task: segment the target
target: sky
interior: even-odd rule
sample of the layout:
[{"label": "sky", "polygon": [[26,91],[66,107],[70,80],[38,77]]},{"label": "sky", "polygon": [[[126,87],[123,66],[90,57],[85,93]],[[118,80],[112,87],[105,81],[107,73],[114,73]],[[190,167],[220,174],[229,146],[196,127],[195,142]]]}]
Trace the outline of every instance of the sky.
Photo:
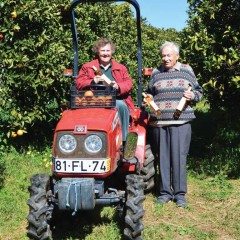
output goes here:
[{"label": "sky", "polygon": [[147,22],[151,24],[152,26],[162,28],[174,28],[179,31],[183,29],[186,25],[186,21],[188,17],[187,13],[188,7],[187,0],[137,0],[140,6],[140,10],[141,14],[142,17],[146,18]]}]

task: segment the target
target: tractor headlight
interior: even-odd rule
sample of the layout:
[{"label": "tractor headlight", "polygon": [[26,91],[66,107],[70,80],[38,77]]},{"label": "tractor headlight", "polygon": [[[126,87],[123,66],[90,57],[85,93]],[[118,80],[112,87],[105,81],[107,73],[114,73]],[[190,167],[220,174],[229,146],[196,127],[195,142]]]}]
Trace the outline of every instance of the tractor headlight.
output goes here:
[{"label": "tractor headlight", "polygon": [[60,149],[63,153],[71,153],[75,150],[77,146],[77,142],[75,137],[69,134],[64,134],[66,135],[62,135],[59,140],[58,144]]},{"label": "tractor headlight", "polygon": [[89,136],[85,139],[84,144],[86,150],[90,153],[96,154],[97,153],[100,151],[101,151],[103,144],[102,139],[97,135],[93,134]]}]

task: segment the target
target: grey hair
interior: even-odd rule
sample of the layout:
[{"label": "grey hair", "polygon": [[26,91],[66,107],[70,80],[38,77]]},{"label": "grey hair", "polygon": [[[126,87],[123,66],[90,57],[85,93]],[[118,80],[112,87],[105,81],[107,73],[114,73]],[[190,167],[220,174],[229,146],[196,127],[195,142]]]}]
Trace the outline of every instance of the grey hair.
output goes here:
[{"label": "grey hair", "polygon": [[160,53],[162,53],[162,51],[165,47],[169,47],[174,50],[175,53],[179,55],[180,48],[179,45],[174,42],[166,41],[160,46]]},{"label": "grey hair", "polygon": [[116,45],[113,43],[111,39],[107,38],[102,37],[104,38],[99,38],[94,44],[92,48],[92,51],[97,54],[98,54],[99,49],[102,47],[107,46],[105,45],[109,44],[111,45],[112,53],[114,53],[116,49]]}]

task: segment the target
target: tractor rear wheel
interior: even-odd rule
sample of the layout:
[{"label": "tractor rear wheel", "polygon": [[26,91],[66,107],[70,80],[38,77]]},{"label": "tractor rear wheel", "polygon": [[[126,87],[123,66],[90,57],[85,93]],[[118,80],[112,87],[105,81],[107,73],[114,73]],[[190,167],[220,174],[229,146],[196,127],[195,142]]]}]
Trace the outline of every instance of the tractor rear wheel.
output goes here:
[{"label": "tractor rear wheel", "polygon": [[52,234],[50,229],[50,225],[49,223],[52,216],[52,212],[53,208],[48,201],[47,195],[50,188],[50,177],[45,174],[36,174],[31,177],[31,186],[29,187],[30,197],[28,201],[29,210],[29,214],[27,218],[28,222],[27,233],[29,239],[42,240],[51,238]]},{"label": "tractor rear wheel", "polygon": [[144,214],[143,204],[144,198],[145,200],[144,191],[144,184],[143,179],[141,175],[131,174],[126,176],[126,194],[125,215],[125,224],[124,235],[126,239],[142,240],[141,235],[141,234],[143,230],[142,218]]},{"label": "tractor rear wheel", "polygon": [[141,170],[141,174],[143,175],[143,179],[145,184],[145,189],[143,189],[147,192],[151,190],[154,186],[155,185],[154,180],[155,173],[154,156],[151,149],[150,145],[146,145],[146,149],[145,160],[143,164],[143,168]]}]

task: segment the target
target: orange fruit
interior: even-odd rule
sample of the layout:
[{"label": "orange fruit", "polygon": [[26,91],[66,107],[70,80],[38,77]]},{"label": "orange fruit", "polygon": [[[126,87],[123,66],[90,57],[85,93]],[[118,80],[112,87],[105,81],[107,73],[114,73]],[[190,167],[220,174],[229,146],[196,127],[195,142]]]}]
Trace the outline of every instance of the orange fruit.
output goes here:
[{"label": "orange fruit", "polygon": [[15,11],[14,11],[12,13],[11,11],[11,16],[14,20],[17,16],[17,12]]},{"label": "orange fruit", "polygon": [[16,136],[17,138],[17,133],[15,132],[11,132],[11,137],[15,138]]},{"label": "orange fruit", "polygon": [[24,130],[19,129],[17,132],[17,135],[20,136],[21,136],[25,133],[27,132]]}]

